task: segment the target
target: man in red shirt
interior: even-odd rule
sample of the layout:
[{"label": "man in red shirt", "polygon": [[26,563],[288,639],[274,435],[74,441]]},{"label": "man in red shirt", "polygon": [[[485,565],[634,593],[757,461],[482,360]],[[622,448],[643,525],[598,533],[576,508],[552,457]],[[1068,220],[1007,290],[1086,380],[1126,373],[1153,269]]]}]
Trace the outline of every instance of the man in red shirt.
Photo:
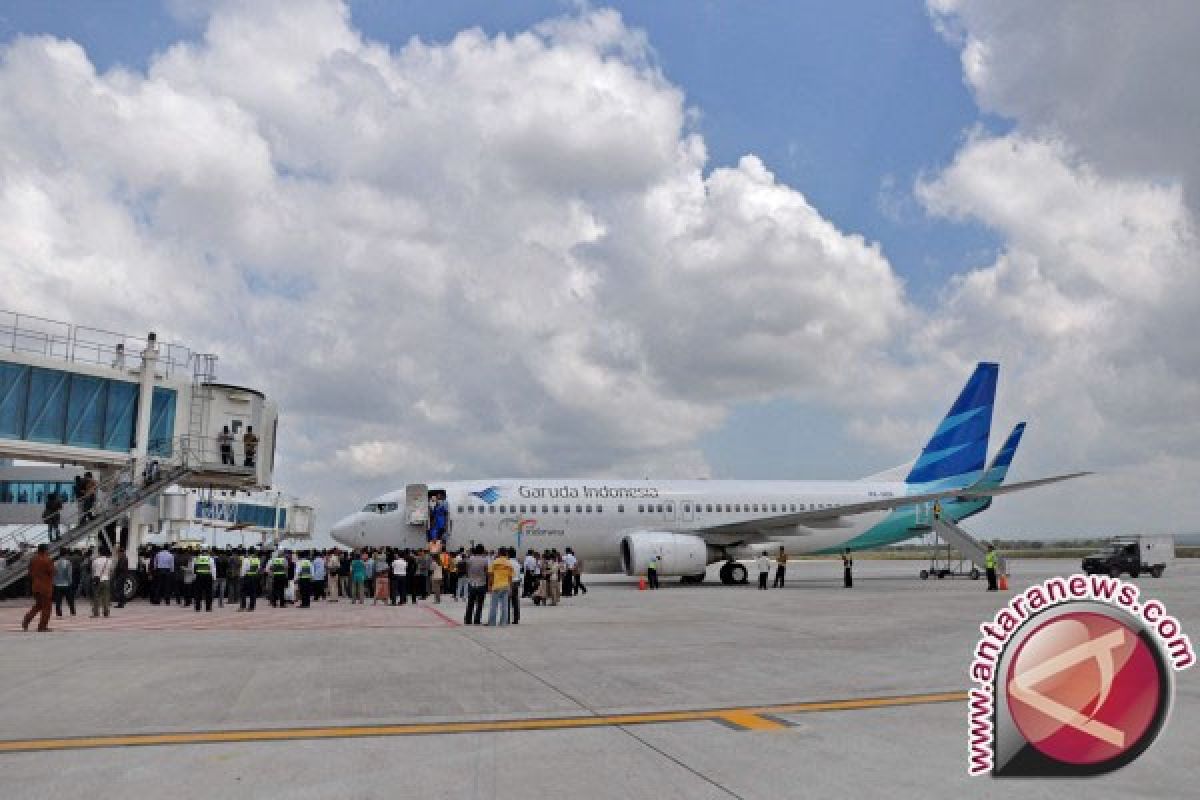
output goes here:
[{"label": "man in red shirt", "polygon": [[42,632],[49,631],[48,624],[51,611],[51,604],[53,589],[54,568],[51,560],[48,555],[46,544],[39,544],[35,555],[30,566],[30,572],[34,602],[33,606],[23,619],[22,629],[27,631],[31,620],[40,613],[40,619],[37,631]]}]

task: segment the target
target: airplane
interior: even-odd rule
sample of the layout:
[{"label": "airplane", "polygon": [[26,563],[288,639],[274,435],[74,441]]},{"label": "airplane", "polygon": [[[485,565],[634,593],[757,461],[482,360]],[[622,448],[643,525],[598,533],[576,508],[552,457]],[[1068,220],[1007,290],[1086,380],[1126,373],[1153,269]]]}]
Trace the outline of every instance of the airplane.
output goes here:
[{"label": "airplane", "polygon": [[444,497],[451,521],[444,545],[451,550],[480,544],[489,549],[512,546],[518,551],[572,548],[589,573],[618,572],[642,575],[650,558],[659,557],[659,577],[678,576],[686,583],[702,582],[709,564],[725,562],[718,573],[723,584],[745,583],[748,575],[742,562],[784,547],[788,555],[829,554],[888,546],[929,532],[936,503],[942,518],[956,523],[990,508],[993,498],[1090,474],[1079,472],[1004,485],[1004,480],[1026,425],[1020,422],[985,469],[999,365],[979,362],[958,397],[915,461],[857,481],[721,480],[502,479],[417,483],[372,499],[363,509],[340,520],[331,531],[334,541],[349,547],[426,548],[430,498]]}]

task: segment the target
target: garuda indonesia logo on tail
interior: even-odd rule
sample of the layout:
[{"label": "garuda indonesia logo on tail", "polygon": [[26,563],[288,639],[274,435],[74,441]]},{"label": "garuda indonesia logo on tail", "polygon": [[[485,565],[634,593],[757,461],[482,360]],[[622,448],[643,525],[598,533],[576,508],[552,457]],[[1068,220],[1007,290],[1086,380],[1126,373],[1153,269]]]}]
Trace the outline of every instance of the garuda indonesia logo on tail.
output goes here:
[{"label": "garuda indonesia logo on tail", "polygon": [[494,503],[498,500],[500,495],[498,487],[492,486],[483,490],[475,492],[471,492],[470,495],[478,498],[484,502],[490,505]]}]

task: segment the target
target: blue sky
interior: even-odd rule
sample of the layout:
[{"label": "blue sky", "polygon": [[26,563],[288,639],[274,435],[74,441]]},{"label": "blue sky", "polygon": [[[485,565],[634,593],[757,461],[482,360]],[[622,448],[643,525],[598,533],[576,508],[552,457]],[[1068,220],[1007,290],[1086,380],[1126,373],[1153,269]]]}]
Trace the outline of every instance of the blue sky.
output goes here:
[{"label": "blue sky", "polygon": [[[991,262],[999,239],[982,225],[931,218],[914,202],[910,191],[917,177],[944,168],[974,125],[1003,131],[1005,121],[980,113],[962,79],[958,53],[936,33],[922,3],[866,0],[838,3],[790,0],[786,2],[614,2],[629,26],[644,29],[664,76],[684,91],[709,151],[709,168],[735,164],[744,153],[758,154],[782,182],[794,187],[841,229],[879,243],[916,304],[932,305],[950,274]],[[836,412],[784,399],[734,408],[726,424],[698,442],[718,476],[770,477],[779,475],[853,477],[887,467],[878,454],[847,435]],[[16,0],[0,12],[0,37],[44,33],[79,41],[100,71],[121,65],[143,70],[154,52],[201,34],[203,21],[183,4],[134,2],[55,2]],[[518,32],[577,7],[575,2],[413,2],[358,0],[351,2],[353,24],[368,37],[398,48],[414,36],[429,42],[446,42],[464,28],[479,27],[490,34]],[[950,386],[930,406],[931,415],[950,403],[957,387]],[[912,442],[913,455],[923,442]]]},{"label": "blue sky", "polygon": [[[839,227],[878,242],[919,303],[930,300],[951,273],[991,262],[999,239],[980,225],[931,219],[912,201],[910,189],[919,174],[935,172],[949,161],[973,125],[1003,131],[1005,121],[979,112],[962,80],[958,53],[936,33],[922,2],[793,0],[755,3],[670,1],[604,3],[621,11],[629,25],[645,30],[665,76],[685,91],[710,151],[710,166],[730,165],[747,152],[759,155],[781,181],[795,187]],[[201,24],[181,3],[13,0],[0,11],[0,38],[6,41],[19,34],[46,33],[80,42],[100,71],[119,64],[144,69],[151,55],[175,42],[200,36]],[[370,38],[400,47],[413,36],[439,43],[472,26],[490,33],[520,31],[578,6],[572,2],[431,2],[352,0],[353,23]]]}]

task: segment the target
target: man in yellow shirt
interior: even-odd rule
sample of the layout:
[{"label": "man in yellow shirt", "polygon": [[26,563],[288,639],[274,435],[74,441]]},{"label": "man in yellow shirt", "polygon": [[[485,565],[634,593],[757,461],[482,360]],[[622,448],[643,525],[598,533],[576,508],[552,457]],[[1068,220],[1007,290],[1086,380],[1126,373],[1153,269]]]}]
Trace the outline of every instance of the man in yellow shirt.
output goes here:
[{"label": "man in yellow shirt", "polygon": [[[488,619],[488,626],[508,625],[510,621],[510,612],[509,593],[511,589],[513,573],[513,568],[502,547],[488,568],[490,593],[491,597]],[[497,622],[497,611],[501,619]]]}]

